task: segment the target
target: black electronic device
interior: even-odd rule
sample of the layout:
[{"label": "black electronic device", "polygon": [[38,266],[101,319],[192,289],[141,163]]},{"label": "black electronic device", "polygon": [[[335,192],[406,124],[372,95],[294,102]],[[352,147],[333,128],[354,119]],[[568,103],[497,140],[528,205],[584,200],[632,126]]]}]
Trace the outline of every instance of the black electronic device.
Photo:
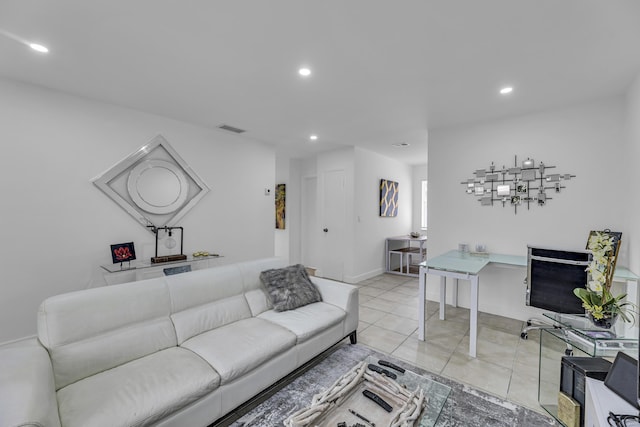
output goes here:
[{"label": "black electronic device", "polygon": [[373,371],[386,376],[392,379],[396,379],[397,375],[396,374],[389,371],[388,370],[373,364],[368,364],[368,369],[372,370]]},{"label": "black electronic device", "polygon": [[632,357],[622,352],[618,352],[613,364],[604,380],[604,384],[615,393],[629,403],[638,408],[637,384],[638,380],[637,367],[638,361]]},{"label": "black electronic device", "polygon": [[605,379],[611,367],[611,362],[605,359],[598,357],[566,357],[562,357],[561,368],[561,372],[560,391],[577,401],[580,405],[580,425],[584,425],[584,410],[586,390],[586,382],[585,377],[594,378],[601,381]]},{"label": "black electronic device", "polygon": [[388,361],[384,360],[379,360],[378,363],[380,366],[384,366],[392,369],[397,371],[401,373],[405,373],[405,369]]},{"label": "black electronic device", "polygon": [[367,389],[362,392],[364,396],[371,400],[381,407],[387,412],[391,412],[393,408],[392,407],[392,406],[378,395],[374,393]]}]

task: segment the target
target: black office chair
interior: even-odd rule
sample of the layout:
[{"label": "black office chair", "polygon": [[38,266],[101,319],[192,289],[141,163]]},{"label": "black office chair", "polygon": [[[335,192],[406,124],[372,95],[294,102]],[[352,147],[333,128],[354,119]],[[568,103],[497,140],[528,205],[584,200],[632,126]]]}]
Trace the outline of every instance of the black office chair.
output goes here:
[{"label": "black office chair", "polygon": [[[589,275],[586,269],[592,258],[591,251],[572,251],[537,247],[528,245],[526,289],[526,305],[557,313],[570,314],[584,314],[585,310],[580,299],[575,296],[573,290],[578,287],[584,287],[589,279]],[[528,339],[528,332],[535,329],[550,328],[560,328],[560,325],[551,323],[547,320],[532,318],[527,321],[527,325],[521,332],[521,339]]]}]

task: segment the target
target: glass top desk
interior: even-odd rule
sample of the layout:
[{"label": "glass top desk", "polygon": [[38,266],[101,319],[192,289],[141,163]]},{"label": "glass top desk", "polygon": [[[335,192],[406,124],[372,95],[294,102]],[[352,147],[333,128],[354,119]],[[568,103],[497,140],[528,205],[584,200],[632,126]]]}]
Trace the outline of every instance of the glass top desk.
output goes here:
[{"label": "glass top desk", "polygon": [[419,287],[418,339],[424,341],[425,337],[425,322],[426,274],[440,275],[440,303],[439,318],[445,321],[446,281],[447,277],[455,279],[453,298],[453,306],[457,306],[457,279],[470,280],[470,332],[469,353],[470,357],[476,357],[477,337],[478,300],[479,272],[490,263],[496,263],[526,267],[527,261],[525,256],[508,255],[485,253],[470,253],[453,250],[441,255],[430,259],[420,264]]},{"label": "glass top desk", "polygon": [[[445,321],[446,281],[447,277],[454,279],[452,306],[457,306],[457,291],[458,279],[470,280],[470,334],[469,353],[470,357],[476,357],[479,273],[490,263],[522,267],[527,267],[527,257],[523,256],[488,253],[479,253],[461,252],[457,250],[452,250],[441,255],[430,259],[420,264],[419,285],[418,330],[418,339],[425,341],[425,310],[426,288],[426,274],[440,275],[440,301],[439,318]],[[629,282],[637,282],[639,277],[625,267],[617,266],[614,275],[614,281]],[[628,291],[629,296],[635,295],[635,288],[633,293]]]}]

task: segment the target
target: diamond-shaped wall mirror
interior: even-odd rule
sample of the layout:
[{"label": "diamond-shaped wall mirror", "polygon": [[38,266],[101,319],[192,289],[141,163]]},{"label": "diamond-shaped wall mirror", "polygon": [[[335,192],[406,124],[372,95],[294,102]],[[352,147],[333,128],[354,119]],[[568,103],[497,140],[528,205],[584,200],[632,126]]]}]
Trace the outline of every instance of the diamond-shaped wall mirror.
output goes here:
[{"label": "diamond-shaped wall mirror", "polygon": [[153,226],[157,227],[172,226],[202,199],[210,189],[198,175],[197,175],[162,136],[158,135],[150,142],[118,163],[101,175],[91,180],[95,185],[144,227]]}]

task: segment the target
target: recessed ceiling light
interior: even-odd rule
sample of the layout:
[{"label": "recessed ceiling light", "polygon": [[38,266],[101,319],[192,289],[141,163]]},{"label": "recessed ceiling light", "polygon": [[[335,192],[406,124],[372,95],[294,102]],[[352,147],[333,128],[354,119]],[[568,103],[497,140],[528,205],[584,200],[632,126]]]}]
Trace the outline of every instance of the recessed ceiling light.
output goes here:
[{"label": "recessed ceiling light", "polygon": [[302,76],[306,77],[310,75],[311,75],[311,71],[309,68],[303,67],[298,70],[298,73]]},{"label": "recessed ceiling light", "polygon": [[312,141],[316,141],[318,140],[318,136],[314,134],[312,135],[310,135],[309,139]]},{"label": "recessed ceiling light", "polygon": [[393,147],[400,148],[405,148],[410,146],[410,144],[405,142],[400,142],[402,143],[396,143],[392,144]]},{"label": "recessed ceiling light", "polygon": [[500,94],[505,95],[511,93],[513,91],[513,87],[505,87],[501,89],[500,90]]},{"label": "recessed ceiling light", "polygon": [[41,53],[48,53],[49,51],[50,50],[46,47],[42,45],[35,43],[29,43],[29,47],[34,50]]}]

